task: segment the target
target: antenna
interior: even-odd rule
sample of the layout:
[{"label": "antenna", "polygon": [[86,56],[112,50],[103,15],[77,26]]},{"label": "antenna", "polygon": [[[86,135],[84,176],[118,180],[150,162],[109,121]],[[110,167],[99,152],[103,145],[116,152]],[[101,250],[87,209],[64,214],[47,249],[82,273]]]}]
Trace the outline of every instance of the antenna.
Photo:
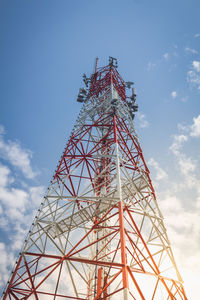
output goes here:
[{"label": "antenna", "polygon": [[94,73],[98,72],[97,71],[98,62],[99,58],[97,57],[96,56],[95,60]]},{"label": "antenna", "polygon": [[109,56],[109,65],[115,67],[116,69],[118,65],[117,64],[117,59],[113,57]]}]

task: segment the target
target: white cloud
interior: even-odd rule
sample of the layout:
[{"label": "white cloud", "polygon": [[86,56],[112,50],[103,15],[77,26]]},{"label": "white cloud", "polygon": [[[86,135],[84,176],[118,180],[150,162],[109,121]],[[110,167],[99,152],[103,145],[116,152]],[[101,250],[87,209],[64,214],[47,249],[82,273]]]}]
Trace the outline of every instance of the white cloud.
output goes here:
[{"label": "white cloud", "polygon": [[200,115],[195,118],[193,118],[193,124],[191,125],[184,125],[178,124],[178,129],[188,134],[173,135],[173,142],[171,146],[169,148],[176,157],[177,164],[179,167],[180,174],[184,175],[184,180],[182,180],[182,188],[184,188],[184,184],[186,188],[193,188],[193,192],[195,190],[197,194],[197,198],[200,205],[200,194],[199,181],[196,174],[198,164],[198,160],[191,157],[185,154],[182,148],[184,143],[188,141],[190,136],[191,137],[199,137],[200,135]]},{"label": "white cloud", "polygon": [[149,125],[149,123],[146,119],[146,115],[143,113],[138,112],[137,115],[137,117],[139,121],[139,127],[144,128],[148,127]]},{"label": "white cloud", "polygon": [[[175,178],[173,178],[173,182],[170,182],[171,178],[166,182],[166,189],[159,190],[159,184],[157,188],[158,192],[158,198],[161,210],[165,218],[165,223],[177,264],[185,282],[186,293],[189,299],[199,300],[196,292],[199,288],[200,272],[200,244],[199,246],[200,234],[199,212],[200,204],[200,181],[198,169],[197,167],[199,163],[196,158],[188,156],[183,146],[186,142],[191,141],[190,136],[199,136],[199,129],[200,115],[196,118],[193,118],[193,125],[179,125],[178,129],[184,131],[188,135],[184,134],[174,135],[172,144],[170,148],[175,158],[176,164],[173,171]],[[175,169],[176,165],[178,168],[177,174]],[[193,279],[197,277],[197,281]]]},{"label": "white cloud", "polygon": [[[31,214],[32,219],[32,213],[35,208],[38,207],[41,200],[42,193],[44,192],[44,188],[41,186],[20,187],[20,188],[13,187],[13,182],[15,185],[15,178],[11,177],[11,173],[10,169],[6,166],[1,164],[0,167],[0,203],[1,207],[0,214],[1,221],[0,226],[3,230],[9,230],[8,225],[7,226],[9,220],[10,225],[14,223],[16,227],[18,223],[19,224],[27,226],[30,222],[29,218]],[[27,218],[28,214],[29,217]]]},{"label": "white cloud", "polygon": [[194,34],[196,35],[193,37],[198,38],[200,37],[200,33],[196,33],[198,34]]},{"label": "white cloud", "polygon": [[34,186],[29,188],[30,199],[32,203],[34,203],[35,206],[39,206],[41,202],[42,196],[43,196],[45,191],[44,192],[44,187],[42,186]]},{"label": "white cloud", "polygon": [[192,64],[192,69],[187,72],[187,81],[193,86],[200,90],[200,61],[193,61]]},{"label": "white cloud", "polygon": [[176,91],[172,91],[171,94],[171,96],[173,99],[177,98],[177,92]]},{"label": "white cloud", "polygon": [[[19,208],[21,212],[24,211],[28,198],[28,194],[23,190],[12,187],[11,188],[11,184],[14,182],[14,178],[10,176],[11,171],[8,167],[4,165],[0,165],[0,202],[8,208],[12,209]],[[6,215],[6,210],[5,213]]]},{"label": "white cloud", "polygon": [[35,177],[37,173],[33,171],[31,166],[30,161],[32,157],[32,153],[30,150],[24,149],[23,149],[18,141],[5,141],[4,138],[4,127],[0,125],[0,157],[4,159],[9,161],[14,167],[16,167],[21,170],[26,177],[31,179]]},{"label": "white cloud", "polygon": [[193,118],[193,123],[192,125],[188,125],[178,124],[178,129],[184,132],[186,132],[192,137],[200,137],[200,113],[198,116]]},{"label": "white cloud", "polygon": [[[165,188],[163,188],[163,183],[157,185],[158,203],[162,213],[165,218],[165,224],[177,265],[183,278],[187,296],[191,299],[198,300],[198,296],[195,292],[198,290],[200,277],[200,247],[199,243],[200,237],[199,209],[200,205],[200,182],[197,167],[198,165],[195,159],[188,156],[185,152],[183,147],[186,142],[188,142],[191,132],[196,131],[199,123],[200,117],[198,117],[193,119],[193,126],[180,126],[178,127],[188,134],[177,134],[173,136],[173,142],[170,149],[175,157],[176,165],[178,168],[177,173],[175,173],[175,165],[173,172],[175,174],[175,178],[165,177]],[[148,163],[159,170],[159,165],[153,158]],[[155,173],[155,180],[159,178],[157,173]],[[193,280],[194,275],[197,280]]]},{"label": "white cloud", "polygon": [[165,60],[168,60],[169,58],[169,53],[165,53],[163,56]]},{"label": "white cloud", "polygon": [[[150,61],[148,62],[147,66],[147,70],[149,71],[151,70],[162,63],[168,61],[170,57],[174,56],[176,57],[179,55],[175,52],[171,53],[171,54],[167,52],[163,54],[157,59],[154,62]],[[176,65],[171,66],[174,67],[176,67]],[[173,47],[176,48],[176,46]]]},{"label": "white cloud", "polygon": [[0,283],[6,282],[8,280],[9,272],[9,271],[13,264],[14,260],[13,254],[12,253],[8,253],[6,245],[4,243],[0,242]]},{"label": "white cloud", "polygon": [[[191,189],[191,197],[196,199],[196,202],[198,202],[198,207],[200,207],[200,189],[199,185],[200,181],[197,174],[198,173],[198,169],[197,167],[199,163],[198,159],[194,159],[193,157],[187,155],[183,150],[183,144],[188,141],[190,137],[199,137],[200,135],[200,115],[195,118],[193,118],[193,124],[191,125],[184,125],[178,124],[178,129],[185,132],[186,134],[175,135],[173,138],[173,142],[169,149],[170,149],[175,156],[176,158],[177,165],[179,168],[179,175],[183,176],[182,177],[182,181],[179,184],[179,188],[184,189]],[[192,141],[190,138],[190,143],[192,143]]]},{"label": "white cloud", "polygon": [[180,131],[184,131],[185,132],[189,131],[188,126],[186,125],[184,125],[180,123],[179,122],[177,126]]},{"label": "white cloud", "polygon": [[188,175],[188,179],[187,177],[188,182],[190,182],[190,175],[196,168],[196,161],[181,152],[183,144],[184,143],[187,141],[188,141],[188,137],[186,135],[180,134],[182,135],[174,135],[173,139],[174,139],[173,143],[172,144],[169,148],[176,157],[177,159],[177,163],[179,167],[180,173],[186,176]]},{"label": "white cloud", "polygon": [[10,174],[10,170],[7,166],[3,165],[0,164],[0,188],[3,187],[5,187],[8,183],[13,181],[13,179],[9,176]]},{"label": "white cloud", "polygon": [[[165,218],[165,224],[177,265],[183,278],[187,296],[191,299],[198,300],[198,296],[195,292],[198,290],[200,275],[200,250],[199,239],[200,241],[199,211],[197,208],[197,200],[200,195],[200,189],[197,197],[196,198],[191,195],[188,199],[184,192],[189,188],[186,184],[182,184],[182,179],[176,177],[176,184],[179,189],[175,192],[172,185],[170,183],[170,177],[166,190],[158,191],[158,203],[162,213]],[[196,181],[192,188],[194,189],[198,186]],[[193,281],[194,276],[199,280]],[[187,173],[183,177],[188,178]],[[195,175],[193,179],[198,180]],[[192,206],[193,201],[196,205]],[[194,290],[190,290],[192,286]]]},{"label": "white cloud", "polygon": [[185,50],[186,52],[194,54],[198,54],[198,51],[192,48],[186,47]]},{"label": "white cloud", "polygon": [[156,65],[156,63],[150,62],[148,62],[147,69],[149,71],[155,67]]},{"label": "white cloud", "polygon": [[182,135],[174,135],[173,139],[175,140],[173,142],[169,149],[174,153],[172,154],[179,155],[179,151],[182,147],[182,144],[188,140],[188,137],[186,135],[180,134]]},{"label": "white cloud", "polygon": [[[33,186],[19,187],[17,188],[13,186],[16,184],[15,177],[11,176],[11,172],[8,166],[0,164],[0,227],[3,234],[0,240],[0,287],[8,280],[8,276],[13,264],[14,257],[16,256],[16,251],[19,251],[22,246],[25,237],[28,231],[29,226],[30,226],[40,202],[41,202],[41,195],[44,191],[44,187],[40,186]],[[8,240],[6,246],[3,242],[3,238],[6,234]],[[19,177],[19,174],[15,175]]]},{"label": "white cloud", "polygon": [[0,135],[5,134],[5,129],[3,125],[0,125]]},{"label": "white cloud", "polygon": [[[172,245],[175,245],[177,249],[182,249],[182,254],[180,250],[179,256],[184,257],[184,262],[182,262],[188,269],[189,265],[190,258],[194,255],[198,258],[199,248],[200,228],[199,223],[199,215],[197,210],[193,209],[188,210],[188,208],[183,205],[182,199],[174,195],[165,193],[166,194],[160,204],[162,212],[165,217],[166,221],[166,227],[167,227]],[[190,247],[185,247],[185,245],[190,245]],[[193,264],[193,269],[195,266]],[[200,277],[200,271],[199,274]]]},{"label": "white cloud", "polygon": [[180,171],[185,175],[187,175],[192,172],[196,169],[196,163],[192,158],[185,156],[187,155],[182,154],[182,155],[180,154],[178,159],[178,163],[180,167]]},{"label": "white cloud", "polygon": [[[0,125],[0,158],[3,158],[0,163],[0,226],[2,234],[0,238],[0,288],[3,287],[8,279],[9,274],[13,265],[16,254],[20,249],[36,212],[36,209],[41,201],[44,191],[44,187],[40,186],[32,186],[29,181],[26,182],[27,178],[32,179],[37,175],[33,171],[31,165],[31,151],[22,148],[19,142],[11,141],[6,141],[4,137],[5,132],[4,127]],[[15,173],[11,171],[12,166],[16,167]],[[22,180],[22,172],[26,176]],[[5,245],[4,238],[6,236],[6,243]]]},{"label": "white cloud", "polygon": [[190,130],[190,135],[194,137],[200,137],[200,114],[196,119],[194,116],[193,120],[193,124],[190,126],[191,132]]},{"label": "white cloud", "polygon": [[181,98],[181,100],[182,102],[186,102],[188,100],[188,96],[185,96]]},{"label": "white cloud", "polygon": [[200,89],[200,75],[195,72],[196,71],[191,70],[189,72],[188,70],[187,77],[187,81],[193,86],[198,88],[196,89]]},{"label": "white cloud", "polygon": [[153,166],[156,172],[156,174],[155,179],[159,181],[160,180],[166,179],[167,178],[167,174],[159,165],[157,161],[153,158],[151,158],[148,163],[148,165]]},{"label": "white cloud", "polygon": [[200,61],[193,61],[192,63],[194,70],[197,70],[195,71],[200,72]]},{"label": "white cloud", "polygon": [[22,212],[24,211],[27,204],[28,198],[28,193],[21,189],[11,188],[10,189],[4,188],[0,188],[0,199],[1,203],[5,204],[8,209],[8,207],[11,209],[19,208],[21,213]]}]

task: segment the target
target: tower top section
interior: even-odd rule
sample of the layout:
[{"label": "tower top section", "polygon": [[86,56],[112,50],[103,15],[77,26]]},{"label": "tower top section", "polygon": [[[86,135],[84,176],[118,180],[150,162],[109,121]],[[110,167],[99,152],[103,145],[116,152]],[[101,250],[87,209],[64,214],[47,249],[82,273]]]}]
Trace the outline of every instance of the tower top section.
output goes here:
[{"label": "tower top section", "polygon": [[[135,88],[131,88],[134,83],[130,81],[125,82],[119,73],[117,69],[118,66],[116,58],[110,56],[108,65],[101,67],[97,67],[98,58],[96,59],[95,70],[93,74],[88,78],[85,73],[83,76],[83,81],[85,85],[85,88],[80,88],[77,100],[79,102],[84,102],[90,99],[94,101],[98,98],[105,94],[109,94],[112,89],[117,93],[117,98],[127,103],[131,115],[133,119],[134,113],[138,110],[138,106],[139,105],[135,104],[136,98],[136,93]],[[131,90],[131,92],[127,90]]]},{"label": "tower top section", "polygon": [[125,101],[126,99],[126,92],[125,87],[126,89],[126,84],[125,82],[120,75],[117,69],[117,60],[111,57],[109,57],[109,63],[107,66],[103,67],[97,68],[97,72],[93,73],[90,80],[90,86],[89,90],[88,97],[94,97],[92,96],[98,97],[102,92],[104,90],[110,89],[111,85],[113,86],[113,87],[117,92],[121,99]]}]

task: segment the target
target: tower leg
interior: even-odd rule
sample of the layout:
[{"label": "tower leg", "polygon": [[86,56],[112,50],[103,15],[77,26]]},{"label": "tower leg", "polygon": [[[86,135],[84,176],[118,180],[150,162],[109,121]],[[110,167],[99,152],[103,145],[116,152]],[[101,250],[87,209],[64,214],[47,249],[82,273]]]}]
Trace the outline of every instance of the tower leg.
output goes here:
[{"label": "tower leg", "polygon": [[125,300],[129,300],[129,289],[128,288],[124,288],[123,293],[123,299]]},{"label": "tower leg", "polygon": [[103,272],[102,268],[100,268],[98,269],[97,282],[97,298],[100,294],[102,289],[102,270]]},{"label": "tower leg", "polygon": [[125,232],[124,223],[123,208],[123,204],[121,200],[119,203],[119,220],[120,232],[121,250],[121,261],[124,266],[123,265],[122,271],[122,275],[123,285],[124,291],[123,289],[124,300],[128,300],[129,298],[129,290],[128,277],[127,262],[126,249]]}]

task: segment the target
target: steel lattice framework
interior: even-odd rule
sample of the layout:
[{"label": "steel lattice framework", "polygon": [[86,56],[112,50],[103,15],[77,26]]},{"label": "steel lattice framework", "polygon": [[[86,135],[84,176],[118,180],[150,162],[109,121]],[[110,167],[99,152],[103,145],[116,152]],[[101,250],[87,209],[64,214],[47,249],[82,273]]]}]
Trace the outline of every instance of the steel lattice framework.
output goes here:
[{"label": "steel lattice framework", "polygon": [[133,125],[134,97],[127,98],[126,91],[126,84],[119,74],[112,58],[108,66],[96,69],[90,78],[84,78],[89,90],[80,89],[79,101],[84,102],[76,123],[47,192],[38,211],[6,288],[3,299],[87,299],[91,300],[106,299],[152,299],[187,299],[184,290],[181,277],[177,268],[163,221],[163,217],[159,209],[147,166]]}]

